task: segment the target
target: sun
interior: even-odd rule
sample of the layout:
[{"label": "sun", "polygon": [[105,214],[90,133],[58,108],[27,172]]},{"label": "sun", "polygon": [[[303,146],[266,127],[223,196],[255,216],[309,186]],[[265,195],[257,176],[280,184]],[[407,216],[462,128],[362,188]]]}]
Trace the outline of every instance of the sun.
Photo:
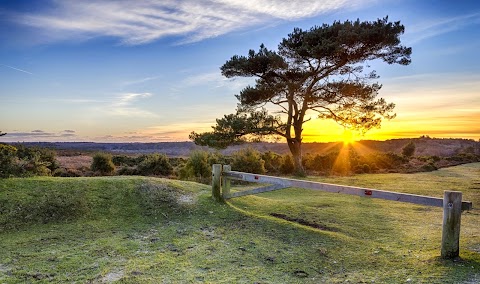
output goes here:
[{"label": "sun", "polygon": [[345,145],[352,144],[356,141],[355,138],[355,133],[350,130],[346,129],[345,129],[342,135],[342,140]]}]

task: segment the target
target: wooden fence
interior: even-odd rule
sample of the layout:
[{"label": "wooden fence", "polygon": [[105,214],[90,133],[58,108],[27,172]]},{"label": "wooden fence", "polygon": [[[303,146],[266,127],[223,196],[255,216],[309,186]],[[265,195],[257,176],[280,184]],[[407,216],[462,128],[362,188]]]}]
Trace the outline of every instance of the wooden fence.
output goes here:
[{"label": "wooden fence", "polygon": [[[303,188],[322,191],[347,194],[373,198],[383,199],[437,207],[443,207],[443,222],[442,235],[441,256],[444,258],[454,258],[459,256],[459,242],[461,214],[463,210],[472,210],[472,202],[466,201],[462,201],[462,192],[456,191],[444,191],[444,198],[440,198],[373,189],[339,185],[284,178],[262,175],[233,171],[229,165],[214,164],[212,171],[212,195],[215,200],[221,202],[227,199],[292,187]],[[235,192],[230,192],[230,179],[257,183],[270,184],[270,185],[250,190]]]}]

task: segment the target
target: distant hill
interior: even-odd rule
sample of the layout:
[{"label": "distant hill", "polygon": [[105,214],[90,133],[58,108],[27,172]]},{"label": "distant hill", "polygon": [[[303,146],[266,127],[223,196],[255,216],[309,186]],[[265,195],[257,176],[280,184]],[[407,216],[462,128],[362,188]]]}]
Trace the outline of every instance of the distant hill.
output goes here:
[{"label": "distant hill", "polygon": [[[397,139],[382,141],[366,140],[357,142],[352,146],[360,152],[388,152],[401,153],[403,147],[411,141],[415,143],[416,147],[415,156],[429,156],[433,155],[440,156],[449,156],[461,153],[470,153],[480,155],[480,142],[469,139],[441,139],[425,137],[419,138]],[[191,142],[171,142],[149,143],[106,143],[84,142],[25,142],[20,144],[27,146],[34,146],[50,148],[58,150],[95,152],[100,151],[115,153],[134,154],[144,154],[157,152],[165,154],[172,157],[188,156],[191,151],[198,149],[209,150],[209,147],[198,146]],[[221,151],[224,154],[228,155],[248,145],[262,152],[270,151],[282,154],[290,153],[288,147],[285,143],[276,143],[258,142],[231,146]],[[343,144],[338,142],[331,142],[327,143],[303,143],[303,153],[322,154],[330,151],[333,149],[340,149]]]}]

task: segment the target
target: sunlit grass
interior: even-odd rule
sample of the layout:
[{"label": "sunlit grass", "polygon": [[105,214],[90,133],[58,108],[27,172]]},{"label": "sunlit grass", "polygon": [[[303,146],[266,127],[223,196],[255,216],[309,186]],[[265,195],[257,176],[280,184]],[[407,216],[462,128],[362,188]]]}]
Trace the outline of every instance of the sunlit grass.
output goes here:
[{"label": "sunlit grass", "polygon": [[[475,209],[462,215],[461,262],[439,260],[442,216],[442,209],[395,202],[293,188],[233,199],[226,204],[215,204],[210,197],[210,187],[193,183],[141,177],[109,177],[105,178],[37,178],[0,180],[0,199],[16,199],[21,206],[40,206],[33,203],[22,203],[20,196],[28,197],[32,192],[71,190],[84,192],[88,202],[88,215],[47,223],[31,223],[12,229],[0,231],[0,283],[72,283],[104,282],[137,283],[405,283],[409,278],[411,283],[474,283],[479,279],[480,263],[480,211]],[[463,190],[465,198],[474,202],[474,208],[480,204],[480,164],[476,163],[428,173],[407,175],[402,174],[362,175],[334,178],[309,178],[315,180],[442,197],[443,190]],[[156,186],[167,185],[182,196],[192,196],[195,201],[179,207],[162,206],[146,209],[141,206],[144,197],[134,194],[144,184]],[[323,229],[313,228],[300,223],[323,225]]]}]

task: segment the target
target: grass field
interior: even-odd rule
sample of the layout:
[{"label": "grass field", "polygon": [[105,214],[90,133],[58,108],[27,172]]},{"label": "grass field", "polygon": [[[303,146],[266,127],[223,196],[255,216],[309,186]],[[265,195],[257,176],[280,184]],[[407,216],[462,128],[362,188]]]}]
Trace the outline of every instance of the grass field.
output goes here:
[{"label": "grass field", "polygon": [[[92,178],[37,178],[0,180],[0,283],[108,283],[112,282],[125,283],[458,283],[471,284],[480,282],[480,210],[476,209],[462,214],[461,246],[460,259],[449,261],[439,259],[441,237],[442,209],[360,197],[327,193],[294,188],[233,199],[226,204],[215,204],[210,197],[210,187],[194,183],[144,177],[96,177]],[[464,192],[464,199],[472,201],[475,209],[480,205],[480,163],[442,169],[429,173],[407,174],[359,175],[350,177],[310,178],[318,181],[443,197],[443,190],[460,190]]]}]

